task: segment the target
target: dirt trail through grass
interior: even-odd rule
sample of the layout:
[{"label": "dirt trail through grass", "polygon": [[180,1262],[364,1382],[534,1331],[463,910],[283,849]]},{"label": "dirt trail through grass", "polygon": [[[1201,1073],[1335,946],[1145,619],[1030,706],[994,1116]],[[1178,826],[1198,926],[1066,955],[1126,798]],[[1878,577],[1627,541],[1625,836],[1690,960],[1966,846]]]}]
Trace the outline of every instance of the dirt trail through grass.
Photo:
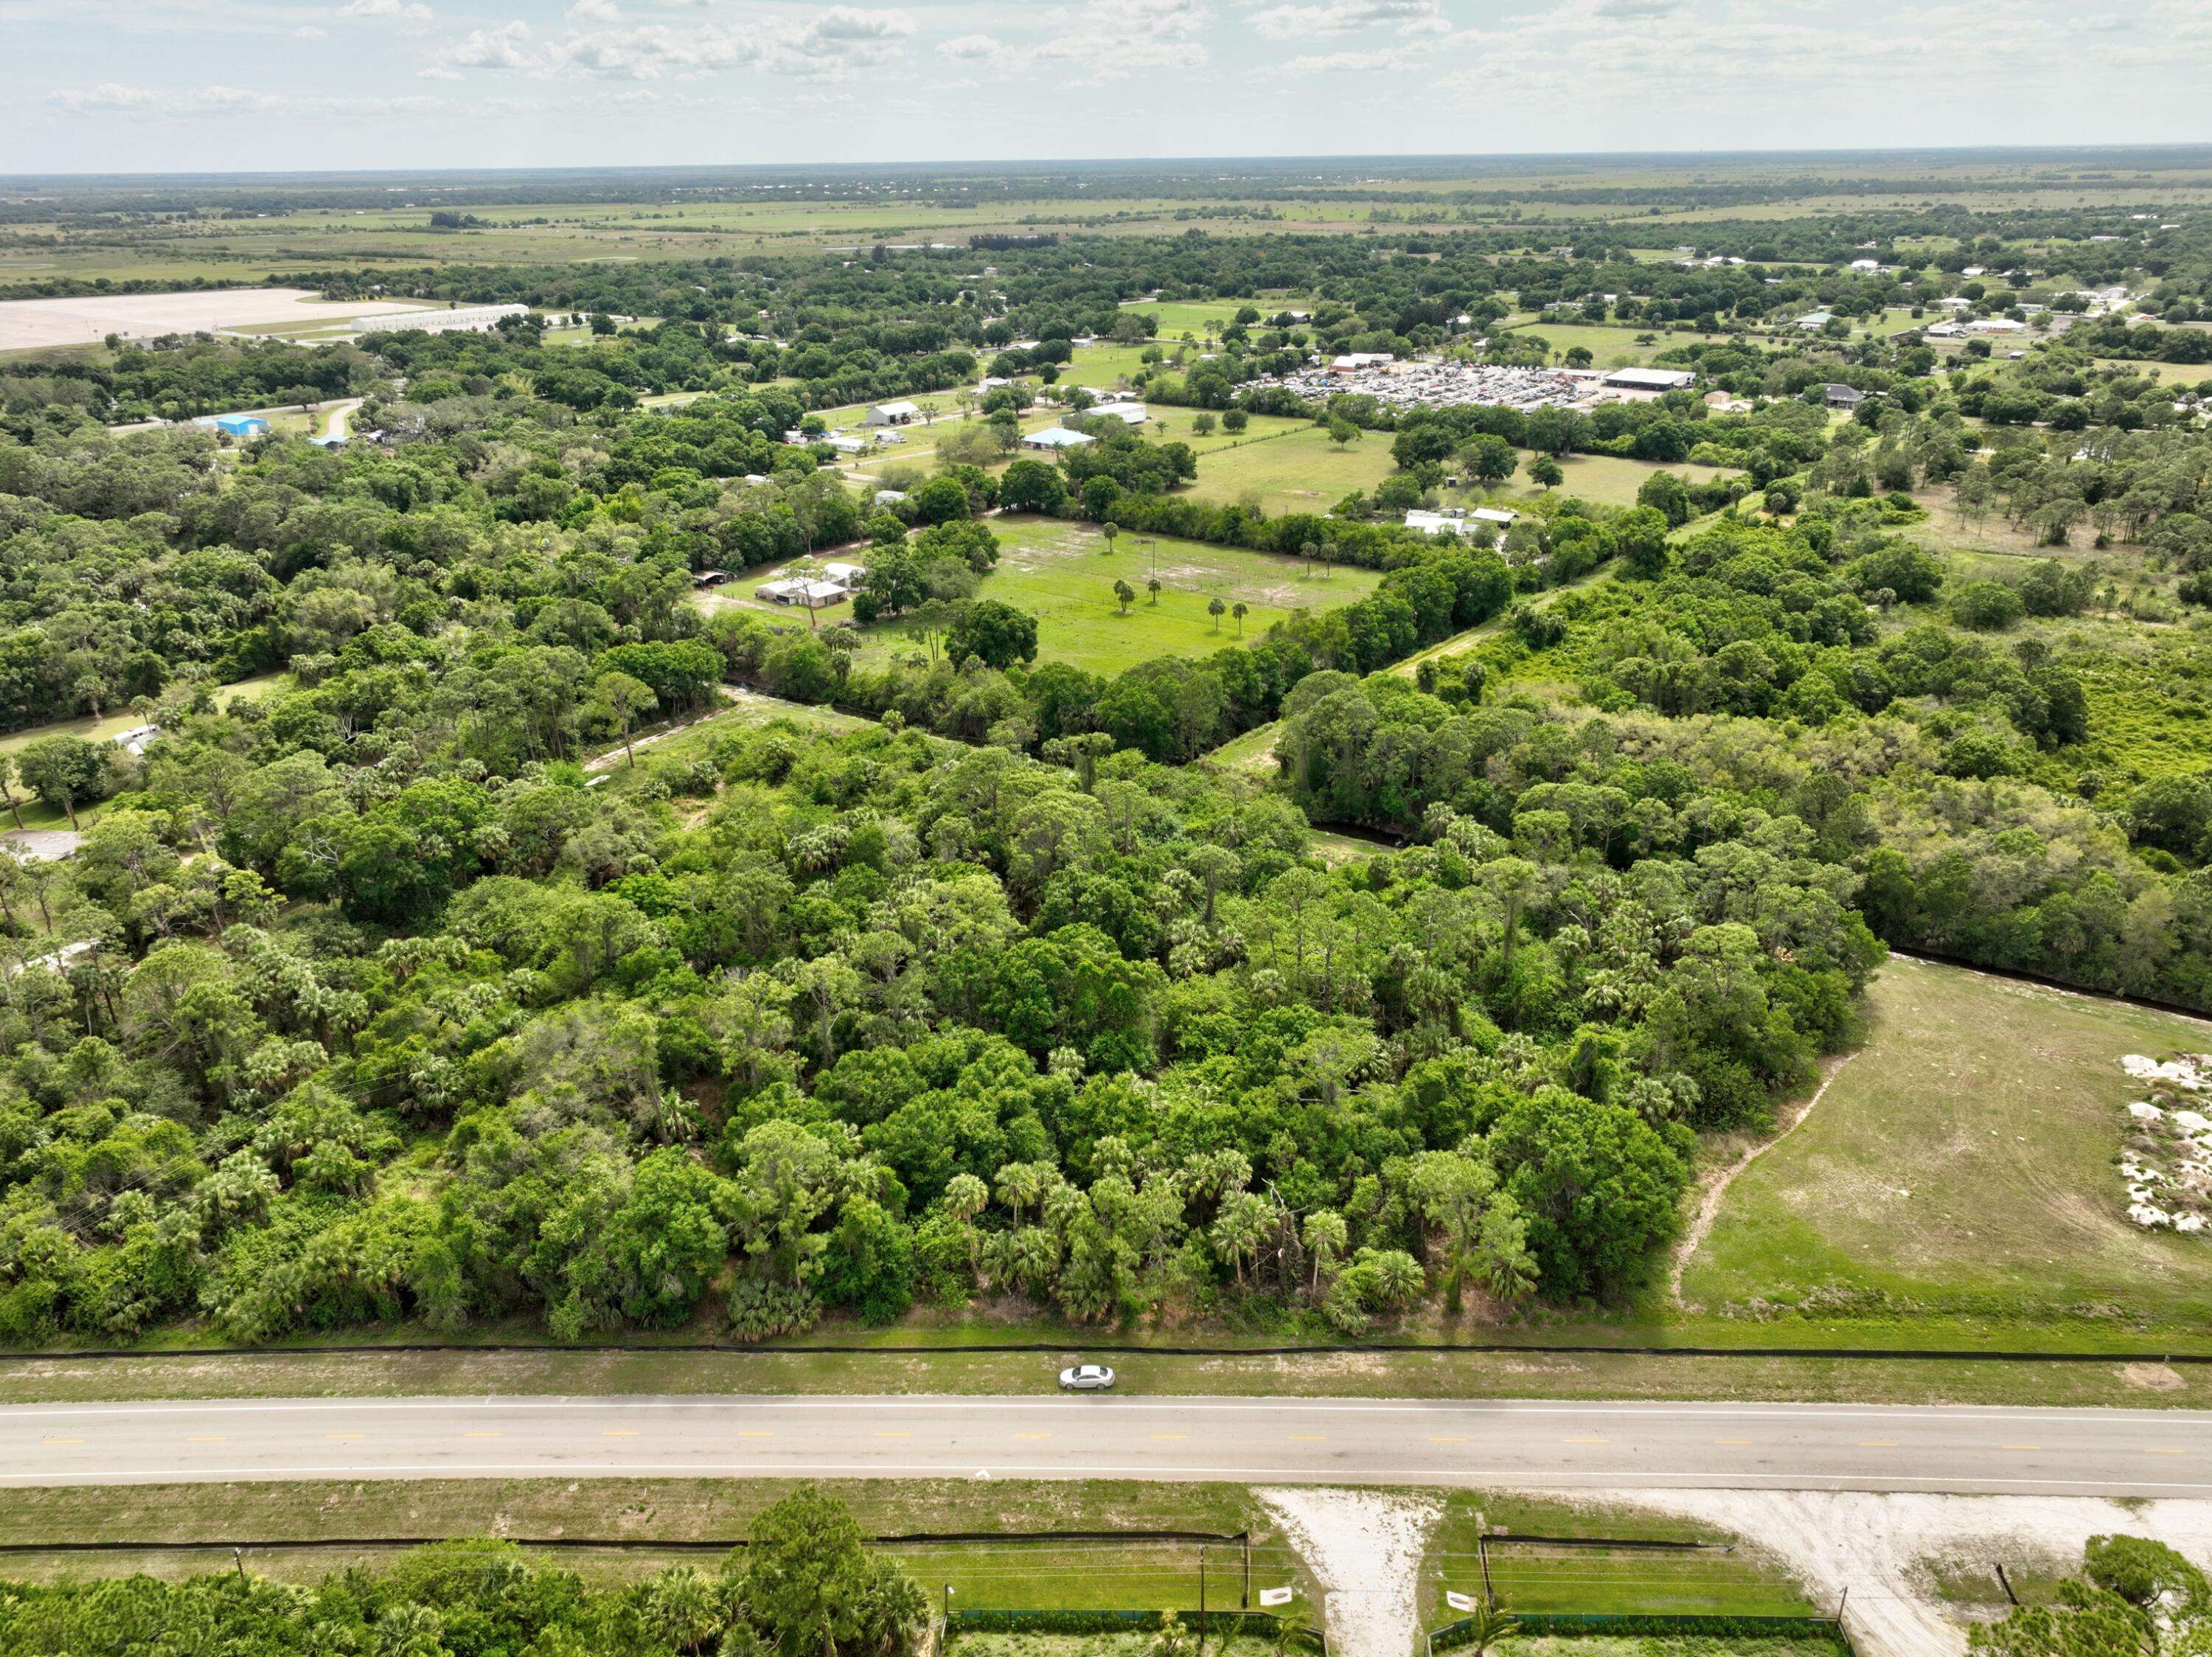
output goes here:
[{"label": "dirt trail through grass", "polygon": [[1710,1176],[1693,1220],[1672,1253],[1669,1277],[1671,1299],[1678,1308],[1683,1306],[1682,1283],[1684,1270],[1712,1228],[1731,1184],[1757,1159],[1789,1136],[1812,1113],[1852,1054],[1833,1056],[1824,1063],[1821,1080],[1816,1089],[1775,1134],[1750,1146],[1733,1162]]}]

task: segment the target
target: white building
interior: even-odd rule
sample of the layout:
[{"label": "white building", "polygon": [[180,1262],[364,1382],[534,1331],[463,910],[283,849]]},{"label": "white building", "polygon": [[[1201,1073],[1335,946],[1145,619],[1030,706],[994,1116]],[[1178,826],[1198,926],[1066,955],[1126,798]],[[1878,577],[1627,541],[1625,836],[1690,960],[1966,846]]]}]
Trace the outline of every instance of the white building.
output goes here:
[{"label": "white building", "polygon": [[1824,310],[1808,314],[1796,319],[1795,326],[1806,331],[1817,331],[1835,319],[1832,313]]},{"label": "white building", "polygon": [[1146,405],[1139,403],[1113,402],[1097,405],[1085,411],[1088,417],[1096,418],[1113,417],[1132,426],[1140,426],[1150,417]]},{"label": "white building", "polygon": [[2026,332],[2028,326],[2024,322],[2003,317],[1990,317],[1978,319],[1965,325],[1965,332],[1973,334],[1986,335],[2014,335]]},{"label": "white building", "polygon": [[1081,447],[1096,441],[1089,436],[1059,426],[1052,426],[1024,436],[1019,442],[1024,448],[1054,453]]},{"label": "white building", "polygon": [[1686,389],[1694,384],[1696,378],[1694,371],[1652,368],[1632,367],[1614,370],[1607,375],[1602,383],[1611,388],[1650,392],[1662,392]]},{"label": "white building", "polygon": [[823,567],[823,578],[849,592],[857,588],[864,579],[866,572],[866,566],[859,564],[839,562],[827,562]]},{"label": "white building", "polygon": [[1432,537],[1447,533],[1464,535],[1473,526],[1485,526],[1502,532],[1518,521],[1519,514],[1510,509],[1480,506],[1471,510],[1452,507],[1437,511],[1409,510],[1404,520],[1405,527]]},{"label": "white building", "polygon": [[1353,352],[1337,356],[1331,360],[1329,367],[1333,372],[1347,373],[1367,368],[1382,366],[1395,361],[1395,354],[1389,352]]},{"label": "white building", "polygon": [[908,424],[923,418],[923,412],[917,404],[905,399],[878,404],[870,409],[864,418],[864,423],[870,426],[893,426]]},{"label": "white building", "polygon": [[844,601],[848,595],[847,588],[827,579],[805,579],[787,577],[763,583],[756,590],[756,596],[766,601],[786,606],[798,605],[810,609],[828,607]]}]

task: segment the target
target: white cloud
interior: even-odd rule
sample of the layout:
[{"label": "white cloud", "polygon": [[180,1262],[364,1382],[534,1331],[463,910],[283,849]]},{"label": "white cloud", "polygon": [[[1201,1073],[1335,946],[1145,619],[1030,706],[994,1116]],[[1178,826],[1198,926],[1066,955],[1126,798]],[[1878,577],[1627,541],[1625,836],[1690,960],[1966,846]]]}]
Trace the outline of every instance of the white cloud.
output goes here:
[{"label": "white cloud", "polygon": [[916,34],[917,26],[912,15],[897,9],[875,10],[837,4],[820,12],[789,42],[791,51],[810,58],[841,58],[848,61],[877,61],[896,49],[897,44]]},{"label": "white cloud", "polygon": [[1122,45],[1133,39],[1185,39],[1200,33],[1212,19],[1212,11],[1205,0],[1092,0],[1064,20],[1071,28],[1080,28],[1092,36],[1101,60],[1110,59]]},{"label": "white cloud", "polygon": [[295,38],[304,40],[318,40],[328,38],[327,31],[313,25],[300,26],[295,32]]},{"label": "white cloud", "polygon": [[1314,5],[1279,4],[1252,13],[1249,21],[1255,30],[1267,38],[1294,40],[1379,27],[1393,27],[1402,34],[1447,33],[1451,27],[1442,14],[1441,0],[1330,0],[1330,3]]},{"label": "white cloud", "polygon": [[67,112],[104,115],[132,114],[151,118],[192,118],[246,114],[364,119],[395,111],[427,113],[443,107],[423,98],[377,98],[264,91],[219,85],[188,89],[156,88],[110,82],[87,88],[58,89],[49,94],[47,102]]},{"label": "white cloud", "polygon": [[349,0],[337,15],[349,18],[386,20],[417,25],[428,23],[434,20],[430,7],[416,0]]},{"label": "white cloud", "polygon": [[565,14],[567,20],[575,23],[593,22],[609,24],[620,23],[623,15],[611,0],[575,0]]},{"label": "white cloud", "polygon": [[450,69],[473,70],[519,70],[536,67],[537,60],[531,49],[532,33],[527,24],[517,20],[495,28],[478,28],[440,55],[439,65]]},{"label": "white cloud", "polygon": [[678,29],[659,25],[645,25],[629,29],[601,31],[574,35],[550,47],[545,58],[549,67],[562,69],[602,79],[638,81],[701,74],[759,61],[760,47],[731,33],[693,27]]},{"label": "white cloud", "polygon": [[1370,73],[1401,70],[1413,67],[1425,55],[1423,50],[1412,47],[1393,47],[1368,50],[1349,50],[1329,53],[1302,55],[1287,61],[1279,67],[1254,70],[1249,78],[1268,79],[1280,74]]},{"label": "white cloud", "polygon": [[974,34],[939,40],[935,49],[939,55],[954,62],[979,64],[994,64],[1005,62],[1010,58],[1009,48],[1001,41],[988,34]]},{"label": "white cloud", "polygon": [[466,78],[460,71],[438,64],[431,64],[419,69],[416,72],[418,79],[447,82],[459,82]]}]

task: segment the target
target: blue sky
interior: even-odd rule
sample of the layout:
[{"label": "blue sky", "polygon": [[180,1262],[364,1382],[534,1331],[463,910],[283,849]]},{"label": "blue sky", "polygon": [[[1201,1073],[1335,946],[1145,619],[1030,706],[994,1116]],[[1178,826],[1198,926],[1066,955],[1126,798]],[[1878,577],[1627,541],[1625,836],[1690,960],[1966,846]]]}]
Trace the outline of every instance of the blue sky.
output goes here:
[{"label": "blue sky", "polygon": [[0,0],[0,172],[234,170],[960,160],[1021,156],[1479,153],[2195,142],[2212,139],[2212,0],[2148,0],[2102,10],[2042,0],[936,0],[806,5],[766,0]]}]

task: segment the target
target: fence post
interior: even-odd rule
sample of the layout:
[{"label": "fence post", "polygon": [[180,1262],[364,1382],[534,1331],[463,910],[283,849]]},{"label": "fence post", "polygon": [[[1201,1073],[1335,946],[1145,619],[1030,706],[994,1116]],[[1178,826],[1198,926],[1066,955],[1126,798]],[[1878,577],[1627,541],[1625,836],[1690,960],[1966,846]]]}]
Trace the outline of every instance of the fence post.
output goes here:
[{"label": "fence post", "polygon": [[1198,1649],[1202,1654],[1206,1629],[1206,1612],[1207,1607],[1206,1544],[1200,1544],[1199,1558],[1199,1588]]},{"label": "fence post", "polygon": [[1242,1537],[1242,1586],[1240,1598],[1240,1609],[1249,1611],[1250,1607],[1251,1571],[1251,1539],[1249,1529]]},{"label": "fence post", "polygon": [[1492,1611],[1497,1608],[1497,1603],[1487,1557],[1486,1534],[1478,1532],[1478,1551],[1486,1605]]}]

